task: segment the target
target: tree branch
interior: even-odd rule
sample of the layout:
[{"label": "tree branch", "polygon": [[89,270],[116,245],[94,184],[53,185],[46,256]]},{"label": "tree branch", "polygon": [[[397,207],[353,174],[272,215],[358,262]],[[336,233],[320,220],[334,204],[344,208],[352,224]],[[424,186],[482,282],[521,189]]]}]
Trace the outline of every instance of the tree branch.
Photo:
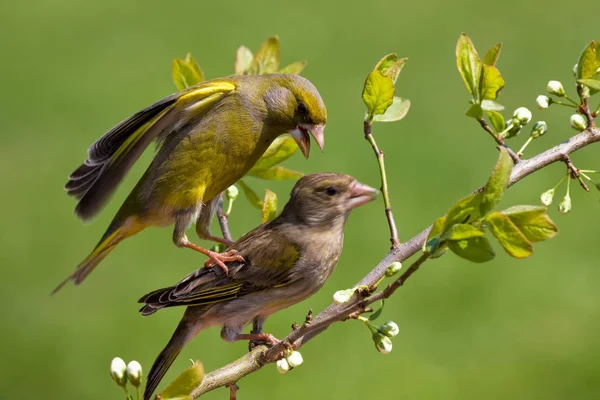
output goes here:
[{"label": "tree branch", "polygon": [[[286,344],[291,344],[297,349],[325,330],[333,323],[346,320],[353,312],[364,310],[365,306],[381,299],[391,296],[418,268],[427,258],[424,254],[412,264],[398,279],[381,291],[366,298],[355,296],[351,302],[341,305],[332,304],[313,318],[310,323],[306,323],[294,330],[279,344],[269,349],[265,346],[257,346],[249,353],[229,364],[205,375],[203,382],[192,394],[193,400],[209,391],[235,383],[245,376],[254,372],[269,363],[276,361],[280,354],[285,348]],[[508,188],[533,173],[555,162],[564,162],[566,156],[593,143],[600,141],[600,129],[591,126],[589,129],[578,134],[566,141],[532,158],[519,161],[513,168],[509,182]],[[369,286],[375,284],[385,273],[386,268],[393,262],[402,262],[419,251],[423,244],[431,227],[428,227],[411,239],[394,248],[359,282],[355,286]]]}]

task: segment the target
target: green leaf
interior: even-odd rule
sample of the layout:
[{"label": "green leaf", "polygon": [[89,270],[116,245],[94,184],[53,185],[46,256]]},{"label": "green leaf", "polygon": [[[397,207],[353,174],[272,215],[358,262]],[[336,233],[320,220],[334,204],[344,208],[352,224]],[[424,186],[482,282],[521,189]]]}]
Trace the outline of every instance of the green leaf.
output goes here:
[{"label": "green leaf", "polygon": [[480,100],[480,96],[479,83],[481,82],[482,66],[479,56],[470,38],[464,33],[459,38],[456,47],[456,52],[457,66],[465,84],[473,99],[478,103]]},{"label": "green leaf", "polygon": [[255,191],[251,188],[241,180],[240,180],[235,184],[240,186],[241,187],[244,194],[250,203],[252,205],[260,210],[262,210],[263,206],[263,202],[258,196]]},{"label": "green leaf", "polygon": [[279,71],[279,73],[286,74],[299,74],[305,69],[307,65],[307,61],[303,60],[301,61],[297,61],[286,66]]},{"label": "green leaf", "polygon": [[455,224],[451,226],[442,234],[441,239],[444,240],[456,241],[461,240],[477,237],[484,236],[486,232],[469,224]]},{"label": "green leaf", "polygon": [[597,71],[600,66],[600,40],[596,41],[591,41],[583,50],[580,56],[577,66],[577,74],[576,79],[586,79],[593,78]]},{"label": "green leaf", "polygon": [[493,209],[500,200],[507,186],[514,163],[509,154],[506,148],[501,146],[499,158],[491,174],[487,184],[482,193],[482,198],[480,206],[481,215],[485,215]]},{"label": "green leaf", "polygon": [[200,362],[196,362],[188,368],[171,383],[170,383],[160,395],[161,400],[176,399],[182,399],[189,398],[189,396],[195,388],[201,384],[204,376],[204,370],[202,365]]},{"label": "green leaf", "polygon": [[483,65],[482,69],[480,87],[480,98],[483,100],[495,100],[502,88],[506,85],[498,69],[494,66],[487,65]]},{"label": "green leaf", "polygon": [[204,80],[204,75],[200,67],[194,58],[188,53],[185,59],[174,59],[172,65],[172,77],[175,84],[180,91],[188,87],[191,87]]},{"label": "green leaf", "polygon": [[248,174],[255,177],[267,180],[285,180],[298,179],[305,175],[299,171],[295,171],[281,166],[277,166],[264,170],[251,171]]},{"label": "green leaf", "polygon": [[529,241],[536,242],[547,240],[553,238],[558,233],[558,228],[556,225],[546,213],[546,208],[542,206],[514,206],[502,212],[505,215],[513,222]]},{"label": "green leaf", "polygon": [[261,223],[265,223],[272,220],[277,214],[277,195],[273,192],[268,189],[265,189],[265,193],[261,215]]},{"label": "green leaf", "polygon": [[379,309],[378,309],[368,317],[369,322],[370,321],[373,321],[377,319],[382,313],[385,304],[384,300],[381,300],[381,305]]},{"label": "green leaf", "polygon": [[489,99],[484,99],[486,100],[482,100],[481,105],[482,109],[486,111],[500,111],[504,110],[504,106],[494,101]]},{"label": "green leaf", "polygon": [[425,242],[424,242],[422,250],[427,253],[431,254],[435,252],[438,248],[441,242],[439,237],[443,231],[446,219],[446,216],[442,216],[435,221],[431,229]]},{"label": "green leaf", "polygon": [[473,221],[477,219],[481,216],[480,209],[480,204],[482,200],[482,193],[474,193],[462,199],[458,202],[449,210],[444,223],[443,231],[445,231],[453,225],[458,224],[465,224]]},{"label": "green leaf", "polygon": [[486,111],[489,117],[491,123],[497,133],[502,132],[505,128],[505,121],[503,115],[495,111]]},{"label": "green leaf", "polygon": [[298,150],[298,146],[293,138],[289,136],[280,136],[273,141],[273,142],[250,171],[249,173],[252,174],[258,171],[264,171],[288,159]]},{"label": "green leaf", "polygon": [[594,79],[580,79],[576,81],[582,84],[583,84],[589,88],[594,90],[595,91],[600,91],[600,80]]},{"label": "green leaf", "polygon": [[377,64],[373,70],[379,70],[383,75],[391,78],[394,84],[396,82],[399,75],[402,69],[408,58],[399,59],[395,53],[391,53],[383,57]]},{"label": "green leaf", "polygon": [[481,263],[489,261],[495,257],[495,253],[487,239],[483,237],[476,237],[468,239],[456,241],[450,241],[447,243],[450,250],[460,257],[476,263]]},{"label": "green leaf", "polygon": [[362,97],[368,111],[368,117],[372,116],[382,114],[392,105],[395,91],[394,84],[391,78],[383,75],[379,70],[373,70],[368,76],[365,82]]},{"label": "green leaf", "polygon": [[483,110],[480,104],[476,103],[477,104],[473,104],[465,114],[467,116],[478,120],[483,117]]},{"label": "green leaf", "polygon": [[408,112],[411,105],[410,100],[397,97],[393,97],[393,101],[392,105],[388,107],[384,114],[378,115],[374,115],[373,121],[384,122],[391,122],[400,120],[404,118]]},{"label": "green leaf", "polygon": [[235,74],[240,75],[245,74],[250,68],[254,57],[252,53],[248,48],[244,46],[240,46],[236,53],[236,59],[234,68]]},{"label": "green leaf", "polygon": [[250,74],[267,74],[274,73],[279,69],[280,59],[280,44],[278,36],[271,36],[263,43],[256,53],[249,69]]},{"label": "green leaf", "polygon": [[519,259],[529,257],[533,252],[533,245],[511,220],[509,217],[499,212],[493,212],[486,216],[485,221],[491,232],[493,234],[509,256]]},{"label": "green leaf", "polygon": [[495,66],[498,60],[501,51],[502,45],[502,43],[497,43],[497,44],[491,47],[486,53],[483,58],[482,62],[487,65],[491,66]]}]

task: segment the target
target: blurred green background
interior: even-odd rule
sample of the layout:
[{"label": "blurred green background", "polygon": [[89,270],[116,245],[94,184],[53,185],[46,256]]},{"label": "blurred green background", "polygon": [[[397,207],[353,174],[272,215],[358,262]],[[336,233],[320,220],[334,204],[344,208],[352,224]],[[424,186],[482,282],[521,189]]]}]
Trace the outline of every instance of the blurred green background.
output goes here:
[{"label": "blurred green background", "polygon": [[[75,202],[61,190],[68,174],[84,159],[88,145],[119,121],[173,91],[170,62],[191,50],[209,78],[232,74],[235,51],[241,43],[255,50],[268,35],[279,34],[282,44],[282,64],[306,58],[310,63],[304,74],[320,89],[329,111],[325,154],[314,153],[308,163],[297,154],[284,165],[307,172],[332,171],[348,173],[371,185],[379,185],[376,161],[362,134],[363,105],[360,95],[364,78],[380,57],[392,51],[410,58],[398,81],[398,94],[412,100],[412,108],[405,121],[375,126],[376,138],[386,154],[394,210],[402,240],[417,234],[457,200],[484,182],[497,156],[493,143],[475,122],[464,117],[468,96],[454,64],[454,45],[461,31],[469,33],[481,53],[499,40],[505,44],[499,65],[507,84],[499,99],[507,108],[505,115],[523,105],[535,110],[535,99],[550,79],[571,80],[571,69],[585,44],[599,35],[596,1],[565,2],[556,0],[485,2],[477,1],[361,2],[299,1],[199,2],[37,0],[5,3],[0,14],[0,116],[0,145],[2,229],[0,259],[2,319],[0,398],[91,399],[122,398],[122,393],[108,377],[109,362],[114,356],[141,361],[146,371],[169,337],[184,310],[172,308],[145,319],[138,315],[137,299],[150,290],[172,284],[205,261],[195,253],[173,247],[170,229],[150,229],[123,243],[80,288],[67,287],[54,298],[48,294],[92,248],[151,157],[146,153],[102,215],[85,227],[72,214]],[[585,194],[574,186],[572,213],[562,217],[553,205],[550,213],[560,226],[560,235],[550,242],[537,244],[532,259],[513,261],[500,250],[495,261],[478,266],[449,255],[425,265],[389,303],[381,320],[393,319],[402,327],[390,355],[377,354],[366,329],[357,322],[338,323],[302,350],[306,364],[282,377],[272,365],[241,381],[240,399],[364,398],[455,399],[508,398],[600,398],[600,276],[598,248],[600,193]],[[330,303],[333,291],[351,286],[387,253],[389,241],[382,203],[378,201],[355,211],[347,223],[345,251],[332,278],[316,296],[269,319],[266,330],[284,337],[293,321],[301,322],[309,308],[320,310]],[[169,381],[193,359],[200,359],[209,371],[235,359],[246,351],[246,343],[227,344],[214,329],[201,333],[181,354],[164,381]],[[565,169],[555,164],[509,190],[501,207],[522,203],[537,204],[540,193],[553,186]],[[529,156],[564,140],[574,133],[568,125],[569,109],[554,107],[533,116],[548,121],[549,133],[529,146]],[[237,201],[231,225],[236,237],[255,226],[260,214],[245,201]],[[272,183],[251,179],[247,180],[259,192],[266,186],[277,191],[283,204],[293,182]],[[598,168],[598,148],[592,147],[573,156],[579,167]],[[207,400],[228,398],[225,388],[206,395]],[[518,147],[527,139],[524,133],[512,143]]]}]

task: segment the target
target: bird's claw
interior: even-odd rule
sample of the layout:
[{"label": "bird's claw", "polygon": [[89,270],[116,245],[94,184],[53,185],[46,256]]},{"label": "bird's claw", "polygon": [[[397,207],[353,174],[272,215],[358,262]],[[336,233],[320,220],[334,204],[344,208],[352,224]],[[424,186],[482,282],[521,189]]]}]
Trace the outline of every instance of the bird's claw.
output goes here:
[{"label": "bird's claw", "polygon": [[224,262],[230,262],[234,261],[245,262],[244,258],[235,250],[230,250],[224,253],[220,253],[209,251],[207,255],[209,258],[204,265],[207,268],[211,268],[217,265],[222,269],[226,276],[228,276],[228,269]]}]

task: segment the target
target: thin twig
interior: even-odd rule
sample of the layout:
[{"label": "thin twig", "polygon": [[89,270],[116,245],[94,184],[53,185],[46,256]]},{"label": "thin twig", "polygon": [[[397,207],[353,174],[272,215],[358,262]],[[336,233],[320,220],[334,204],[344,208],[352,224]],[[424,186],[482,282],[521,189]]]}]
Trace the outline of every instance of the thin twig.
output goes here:
[{"label": "thin twig", "polygon": [[229,399],[232,400],[236,400],[237,398],[237,391],[239,390],[239,386],[235,383],[228,385],[230,392]]},{"label": "thin twig", "polygon": [[[302,346],[325,330],[334,323],[346,320],[348,316],[370,303],[377,301],[386,294],[386,290],[391,292],[388,297],[417,270],[424,260],[422,256],[411,265],[398,280],[383,290],[366,299],[357,298],[351,304],[339,305],[332,304],[313,318],[310,324],[305,324],[294,330],[283,340],[297,348]],[[207,392],[236,382],[245,376],[258,370],[267,364],[276,361],[286,346],[282,343],[269,349],[263,345],[258,346],[237,360],[221,368],[206,374],[201,385],[194,390],[191,396],[194,399]],[[595,142],[600,142],[600,129],[591,128],[574,136],[568,140],[534,157],[520,162],[513,168],[508,185],[510,187],[536,171],[556,162],[564,162],[564,157]],[[397,261],[402,262],[420,250],[431,228],[430,226],[411,239],[394,248],[364,277],[353,287],[374,285],[384,274],[390,264]]]},{"label": "thin twig", "polygon": [[578,111],[586,117],[587,123],[587,128],[595,128],[595,123],[594,118],[589,106],[589,96],[584,93],[584,86],[578,83],[577,87],[577,91],[582,103],[578,108]]},{"label": "thin twig", "polygon": [[217,214],[220,227],[224,238],[229,241],[233,241],[229,228],[228,223],[228,216],[223,210],[223,193],[220,194],[219,203],[217,209]]},{"label": "thin twig", "polygon": [[483,129],[490,134],[497,144],[502,146],[506,148],[508,153],[512,159],[515,164],[521,161],[519,153],[517,154],[505,144],[504,138],[496,133],[488,124],[483,117],[478,119],[478,121]]},{"label": "thin twig", "polygon": [[583,180],[580,173],[580,170],[577,168],[575,166],[568,155],[564,155],[564,161],[567,167],[568,172],[570,175],[572,179],[577,179],[583,189],[589,192],[590,190],[586,183]]},{"label": "thin twig", "polygon": [[393,248],[398,246],[400,244],[396,225],[394,217],[393,217],[391,205],[388,188],[386,172],[384,162],[384,155],[382,151],[380,151],[371,132],[371,121],[364,121],[364,132],[366,140],[370,143],[376,155],[379,167],[382,184],[381,189],[384,201],[385,211],[389,226],[391,236],[390,240]]}]

